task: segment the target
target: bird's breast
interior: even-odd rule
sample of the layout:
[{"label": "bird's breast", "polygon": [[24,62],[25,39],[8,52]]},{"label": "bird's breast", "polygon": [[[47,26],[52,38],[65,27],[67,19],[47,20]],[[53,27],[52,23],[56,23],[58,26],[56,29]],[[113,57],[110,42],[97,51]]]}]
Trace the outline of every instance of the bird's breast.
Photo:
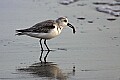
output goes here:
[{"label": "bird's breast", "polygon": [[51,33],[51,35],[57,36],[61,33],[62,29],[63,28],[55,27],[56,28],[52,29],[50,33]]}]

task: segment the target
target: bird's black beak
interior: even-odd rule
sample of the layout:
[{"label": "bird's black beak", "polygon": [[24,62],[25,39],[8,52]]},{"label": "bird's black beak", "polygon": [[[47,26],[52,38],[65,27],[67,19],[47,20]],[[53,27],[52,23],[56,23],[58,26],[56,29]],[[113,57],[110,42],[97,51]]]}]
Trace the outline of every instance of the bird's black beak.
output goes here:
[{"label": "bird's black beak", "polygon": [[69,23],[66,25],[73,29],[73,33],[75,33],[76,32],[74,26],[73,26]]}]

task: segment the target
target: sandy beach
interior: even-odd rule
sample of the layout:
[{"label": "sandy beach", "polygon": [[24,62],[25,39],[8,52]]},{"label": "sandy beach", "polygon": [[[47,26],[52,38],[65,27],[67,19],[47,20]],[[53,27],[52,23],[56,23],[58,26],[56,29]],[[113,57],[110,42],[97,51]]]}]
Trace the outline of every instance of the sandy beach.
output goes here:
[{"label": "sandy beach", "polygon": [[[99,2],[103,1],[111,3],[116,0],[74,0],[68,4],[64,4],[58,0],[1,0],[0,3],[0,80],[120,80],[120,62],[119,64],[120,58],[120,17],[109,14],[104,12],[100,12],[96,10],[96,7],[103,5],[104,6],[112,6],[108,4],[92,4],[98,1]],[[39,22],[50,19],[56,19],[61,16],[65,16],[70,20],[68,21],[75,26],[76,30],[76,34],[73,34],[71,29],[68,27],[62,31],[61,35],[55,38],[48,41],[49,47],[55,51],[49,51],[51,52],[46,51],[40,52],[39,41],[40,40],[26,36],[15,36],[15,29],[22,29],[30,27]],[[48,53],[47,60],[46,58],[47,64],[40,63],[39,59],[42,52],[43,57]],[[117,4],[118,8],[120,5]]]}]

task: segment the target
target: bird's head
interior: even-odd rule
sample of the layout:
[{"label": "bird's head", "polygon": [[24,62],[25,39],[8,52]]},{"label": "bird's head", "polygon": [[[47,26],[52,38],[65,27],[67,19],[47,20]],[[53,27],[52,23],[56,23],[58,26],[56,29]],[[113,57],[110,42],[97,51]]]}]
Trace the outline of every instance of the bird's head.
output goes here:
[{"label": "bird's head", "polygon": [[59,24],[58,25],[63,27],[63,28],[67,26],[68,26],[73,29],[73,33],[75,33],[76,32],[74,26],[73,26],[69,23],[67,18],[65,17],[61,17],[59,18],[55,21]]}]

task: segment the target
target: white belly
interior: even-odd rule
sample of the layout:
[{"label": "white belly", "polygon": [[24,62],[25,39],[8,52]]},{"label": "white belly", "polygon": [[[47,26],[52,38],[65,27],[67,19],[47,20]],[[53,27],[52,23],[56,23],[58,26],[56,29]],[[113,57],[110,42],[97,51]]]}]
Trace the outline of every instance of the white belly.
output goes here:
[{"label": "white belly", "polygon": [[45,39],[49,39],[53,38],[57,36],[61,33],[61,30],[58,28],[59,29],[55,28],[48,33],[38,33],[28,32],[24,33],[24,34],[32,37]]}]

